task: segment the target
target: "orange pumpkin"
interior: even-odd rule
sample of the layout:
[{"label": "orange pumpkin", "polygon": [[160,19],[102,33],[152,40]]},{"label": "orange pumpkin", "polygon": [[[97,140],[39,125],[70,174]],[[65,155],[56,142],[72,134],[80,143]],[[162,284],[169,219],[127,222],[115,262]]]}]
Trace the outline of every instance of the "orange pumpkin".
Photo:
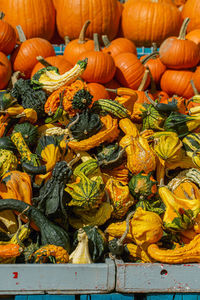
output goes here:
[{"label": "orange pumpkin", "polygon": [[5,89],[11,77],[12,71],[11,65],[10,61],[4,53],[0,52],[0,89]]},{"label": "orange pumpkin", "polygon": [[53,5],[52,0],[27,0],[29,1],[23,0],[0,0],[0,10],[4,11],[5,15],[5,21],[12,25],[14,28],[20,24],[27,38],[27,39],[35,37],[39,37],[50,40],[54,34],[55,26],[55,10]]},{"label": "orange pumpkin", "polygon": [[45,58],[51,56],[55,55],[55,52],[53,47],[50,42],[42,38],[34,38],[28,39],[27,40],[25,36],[22,37],[22,31],[20,34],[20,39],[21,43],[13,52],[11,56],[11,60],[14,72],[15,71],[19,71],[24,74],[26,78],[30,78],[32,70],[37,63],[38,62],[36,57],[41,56]]},{"label": "orange pumpkin", "polygon": [[133,1],[130,0],[125,3],[124,8],[122,14],[122,30],[125,37],[131,40],[138,46],[151,46],[152,42],[155,42],[160,45],[160,44],[166,37],[177,34],[181,24],[181,14],[177,7],[168,1],[152,0],[146,1],[148,0]]},{"label": "orange pumpkin", "polygon": [[88,19],[83,26],[79,35],[79,38],[74,40],[73,40],[67,44],[63,55],[72,65],[76,64],[80,55],[81,54],[87,51],[91,51],[94,50],[94,41],[85,38],[86,31],[88,27],[91,22]]},{"label": "orange pumpkin", "polygon": [[182,12],[182,18],[190,17],[190,22],[188,26],[188,32],[189,32],[196,29],[200,29],[200,1],[198,0],[187,0],[187,1],[184,6]]},{"label": "orange pumpkin", "polygon": [[118,31],[119,24],[121,13],[121,6],[118,0],[59,0],[58,6],[56,3],[57,19],[57,26],[59,35],[63,38],[68,35],[70,39],[74,39],[78,38],[80,32],[82,27],[86,20],[90,20],[91,24],[87,32],[87,37],[93,38],[93,33],[97,33],[100,35],[107,34],[111,40],[115,37]]},{"label": "orange pumpkin", "polygon": [[199,44],[200,42],[200,29],[195,29],[197,30],[193,30],[189,32],[186,36],[186,39],[189,40],[193,41],[194,43]]},{"label": "orange pumpkin", "polygon": [[122,38],[117,38],[110,42],[107,36],[103,34],[102,39],[105,47],[102,50],[103,52],[108,53],[113,57],[117,56],[119,54],[123,53],[130,52],[136,55],[137,55],[137,50],[135,44],[131,41],[125,38],[121,37]]},{"label": "orange pumpkin", "polygon": [[2,19],[4,18],[4,12],[0,12],[0,51],[8,55],[12,52],[15,46],[17,38],[16,35],[16,33],[13,27]]},{"label": "orange pumpkin", "polygon": [[[117,80],[121,83],[122,86],[131,88],[132,89],[138,89],[139,86],[143,77],[145,70],[145,68],[135,54],[131,53],[122,53],[113,58],[115,62],[116,68],[116,72],[115,76]],[[150,81],[149,77],[144,88],[145,89],[148,85]]]},{"label": "orange pumpkin", "polygon": [[200,59],[200,50],[197,44],[192,41],[185,38],[187,26],[190,20],[189,18],[186,18],[183,23],[178,37],[170,37],[164,41],[161,45],[159,50],[160,58],[160,59],[164,65],[165,64],[168,68],[177,69],[186,69],[191,68],[197,65]]},{"label": "orange pumpkin", "polygon": [[98,83],[90,83],[88,84],[87,85],[88,89],[90,93],[93,97],[92,102],[93,104],[96,100],[101,99],[110,99],[109,93],[107,92],[105,87],[102,85]]},{"label": "orange pumpkin", "polygon": [[[45,58],[45,62],[46,60],[49,64],[58,68],[60,74],[63,74],[69,70],[74,66],[63,57],[65,56],[59,55],[57,56],[52,56]],[[38,62],[34,67],[31,73],[31,77],[39,70],[45,67],[44,66],[41,62]]]},{"label": "orange pumpkin", "polygon": [[102,83],[103,84],[109,82],[114,76],[116,70],[115,63],[111,55],[101,52],[100,49],[98,41],[98,35],[94,33],[95,51],[88,51],[81,54],[78,58],[80,60],[88,59],[87,67],[83,74],[82,73],[82,77],[85,81],[90,82]]}]

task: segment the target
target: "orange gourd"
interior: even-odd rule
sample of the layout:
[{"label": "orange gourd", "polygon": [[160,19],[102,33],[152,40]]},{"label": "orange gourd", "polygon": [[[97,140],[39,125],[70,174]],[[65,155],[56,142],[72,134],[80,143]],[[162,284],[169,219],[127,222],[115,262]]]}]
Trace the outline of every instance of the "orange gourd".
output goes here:
[{"label": "orange gourd", "polygon": [[87,51],[91,51],[94,50],[94,41],[87,38],[85,38],[85,35],[88,27],[91,22],[88,19],[83,26],[79,35],[79,38],[71,41],[67,44],[63,55],[72,65],[76,64],[80,55],[81,54]]},{"label": "orange gourd", "polygon": [[9,55],[13,50],[15,46],[16,42],[17,39],[15,30],[14,29],[10,24],[5,21],[4,20],[4,16],[5,16],[3,12],[0,12],[0,51],[7,55]]},{"label": "orange gourd", "polygon": [[187,40],[185,36],[186,36],[186,32],[187,26],[190,20],[189,18],[186,18],[183,23],[179,34],[178,38],[173,36],[166,39],[161,45],[159,50],[160,58],[160,59],[164,65],[165,64],[168,68],[177,69],[186,69],[191,68],[197,65],[199,61],[200,57],[200,50],[197,44],[190,40]]}]

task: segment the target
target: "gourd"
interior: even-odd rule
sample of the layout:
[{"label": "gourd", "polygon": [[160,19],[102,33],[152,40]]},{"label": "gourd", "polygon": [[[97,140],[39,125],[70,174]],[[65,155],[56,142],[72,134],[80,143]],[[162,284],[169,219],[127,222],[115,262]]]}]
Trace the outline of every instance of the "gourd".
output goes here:
[{"label": "gourd", "polygon": [[68,145],[72,150],[87,151],[93,148],[98,146],[104,142],[111,142],[115,140],[118,136],[119,135],[119,131],[117,121],[117,119],[113,119],[110,115],[108,115],[100,117],[102,124],[103,122],[103,127],[100,131],[89,138],[81,141],[80,142],[76,141],[69,141]]},{"label": "gourd", "polygon": [[125,243],[125,248],[128,253],[129,259],[134,260],[134,261],[139,259],[141,262],[146,263],[152,263],[156,261],[150,257],[147,253],[147,251],[146,251],[139,246],[132,243],[127,243],[126,245]]},{"label": "gourd", "polygon": [[67,263],[69,262],[69,255],[68,253],[63,247],[49,244],[41,247],[37,250],[29,257],[28,262],[31,263],[40,263],[38,264],[47,263],[54,263],[58,264]]},{"label": "gourd", "polygon": [[78,240],[78,244],[75,250],[70,254],[69,259],[69,263],[76,264],[91,264],[92,262],[92,260],[90,256],[88,244],[88,237],[85,231],[81,228],[78,231],[78,237],[77,235]]},{"label": "gourd", "polygon": [[200,236],[198,233],[190,243],[182,247],[177,247],[174,249],[167,249],[169,250],[159,248],[157,244],[152,244],[148,246],[147,251],[148,255],[157,261],[164,263],[172,264],[189,263],[193,262],[197,263],[200,262],[200,252],[199,248]]},{"label": "gourd", "polygon": [[38,209],[25,203],[24,202],[13,199],[1,199],[0,204],[0,211],[7,209],[17,210],[15,211],[21,212],[33,221],[34,221],[35,225],[40,229],[41,237],[41,245],[51,244],[65,248],[69,254],[70,248],[69,237],[67,233],[64,229],[48,220]]},{"label": "gourd", "polygon": [[132,177],[129,182],[129,184],[128,184],[131,195],[136,199],[140,200],[144,199],[144,200],[152,198],[157,192],[157,188],[156,181],[153,177],[151,173],[147,174],[141,172],[141,173],[138,174],[133,176]]},{"label": "gourd", "polygon": [[4,136],[6,137],[1,137],[0,140],[0,149],[4,149],[9,150],[15,152],[17,150],[15,146],[11,140],[10,136]]},{"label": "gourd", "polygon": [[110,178],[106,183],[105,189],[108,193],[110,199],[110,203],[111,203],[113,207],[112,218],[119,219],[123,218],[126,214],[128,212],[129,208],[135,204],[135,199],[131,196],[128,185],[124,185],[119,181],[113,178]]},{"label": "gourd", "polygon": [[200,144],[200,134],[198,133],[191,133],[187,135],[186,135],[182,141],[187,155],[192,158],[193,163],[198,167],[200,166],[199,152]]},{"label": "gourd", "polygon": [[51,93],[64,85],[68,85],[75,81],[78,77],[82,75],[82,74],[86,68],[87,64],[87,59],[83,60],[79,60],[74,66],[74,67],[62,75],[59,75],[59,74],[56,68],[52,67],[50,67],[44,68],[40,70],[32,77],[31,81],[35,86],[36,87],[41,88],[47,92]]},{"label": "gourd", "polygon": [[92,110],[96,112],[106,112],[114,116],[114,117],[123,118],[127,118],[130,116],[130,112],[121,104],[117,101],[109,99],[100,99],[96,101],[95,101],[92,107]]},{"label": "gourd", "polygon": [[1,259],[5,259],[14,258],[18,256],[23,252],[23,248],[20,245],[16,244],[7,244],[5,245],[0,245],[0,257]]},{"label": "gourd", "polygon": [[5,173],[10,170],[14,170],[17,169],[18,162],[16,157],[13,152],[14,151],[4,149],[0,149],[0,177],[4,176]]},{"label": "gourd", "polygon": [[15,132],[19,132],[21,133],[24,140],[28,146],[34,146],[32,145],[36,144],[38,137],[37,127],[28,122],[23,122],[25,123],[17,124],[15,125],[13,129],[13,133]]}]

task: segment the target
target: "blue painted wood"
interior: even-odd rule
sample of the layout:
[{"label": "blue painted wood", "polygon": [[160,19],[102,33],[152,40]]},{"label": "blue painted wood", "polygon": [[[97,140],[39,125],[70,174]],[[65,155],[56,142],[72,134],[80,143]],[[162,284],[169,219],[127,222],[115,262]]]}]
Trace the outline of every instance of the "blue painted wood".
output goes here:
[{"label": "blue painted wood", "polygon": [[200,300],[200,294],[180,294],[176,293],[174,294],[147,294],[146,297],[144,295],[144,299],[147,300]]},{"label": "blue painted wood", "polygon": [[114,293],[110,294],[105,294],[99,295],[101,294],[93,295],[88,295],[88,298],[82,299],[82,298],[79,300],[134,300],[135,298],[135,296],[130,294],[128,295],[117,293]]}]

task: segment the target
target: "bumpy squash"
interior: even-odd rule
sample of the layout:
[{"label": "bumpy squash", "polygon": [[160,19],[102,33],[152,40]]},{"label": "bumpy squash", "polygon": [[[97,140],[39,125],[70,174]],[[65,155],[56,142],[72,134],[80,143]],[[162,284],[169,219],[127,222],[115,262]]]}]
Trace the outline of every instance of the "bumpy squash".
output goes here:
[{"label": "bumpy squash", "polygon": [[0,149],[0,177],[4,176],[5,173],[10,170],[16,170],[17,168],[18,162],[16,157],[12,151],[4,149]]},{"label": "bumpy squash", "polygon": [[38,263],[40,264],[45,263],[49,263],[49,262],[58,264],[67,263],[68,263],[69,259],[69,255],[68,253],[63,247],[54,245],[44,245],[34,252],[29,258],[29,262],[32,263]]}]

